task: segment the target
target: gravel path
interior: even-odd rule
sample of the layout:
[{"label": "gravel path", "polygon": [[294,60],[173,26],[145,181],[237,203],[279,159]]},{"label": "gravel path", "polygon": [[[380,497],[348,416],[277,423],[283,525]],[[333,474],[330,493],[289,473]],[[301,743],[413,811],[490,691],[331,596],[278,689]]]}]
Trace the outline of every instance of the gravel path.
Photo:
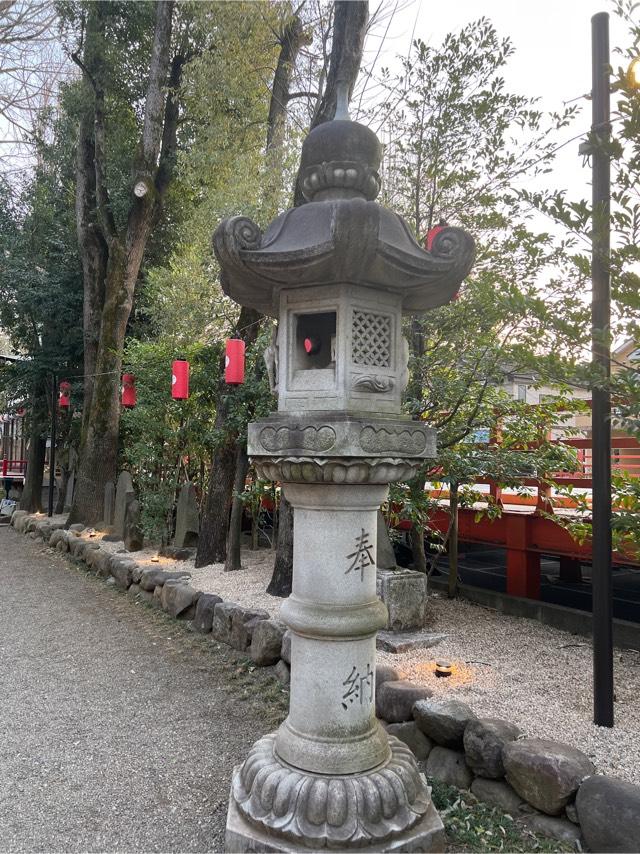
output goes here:
[{"label": "gravel path", "polygon": [[274,725],[276,684],[267,672],[245,674],[232,651],[188,633],[185,628],[70,565],[67,560],[6,527],[0,529],[0,798],[0,847],[1,851],[222,851],[231,770],[266,727]]},{"label": "gravel path", "polygon": [[[378,653],[378,663],[391,664],[405,677],[430,687],[435,694],[458,698],[468,703],[478,715],[502,717],[519,725],[525,734],[559,740],[582,749],[592,758],[598,770],[640,784],[640,651],[615,650],[615,727],[611,729],[596,727],[592,722],[592,647],[588,638],[561,631],[530,620],[505,615],[463,600],[452,600],[431,593],[427,629],[449,635],[435,648],[397,655]],[[192,573],[192,584],[203,591],[211,592],[249,607],[264,608],[277,617],[282,600],[264,593],[272,572],[274,553],[264,549],[258,552],[243,551],[243,571],[226,573],[219,563],[195,570],[191,561],[179,565]],[[436,658],[450,659],[454,664],[454,675],[448,680],[436,679],[433,672]]]}]

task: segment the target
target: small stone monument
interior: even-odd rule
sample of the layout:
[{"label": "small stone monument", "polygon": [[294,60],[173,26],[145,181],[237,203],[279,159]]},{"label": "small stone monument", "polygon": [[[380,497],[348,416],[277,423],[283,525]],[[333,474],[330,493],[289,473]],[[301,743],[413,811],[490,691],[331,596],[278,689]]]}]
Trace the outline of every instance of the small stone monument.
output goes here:
[{"label": "small stone monument", "polygon": [[108,481],[105,485],[104,491],[104,495],[103,518],[105,525],[109,526],[113,525],[115,508],[115,488],[112,481]]},{"label": "small stone monument", "polygon": [[277,331],[266,353],[271,384],[278,395],[278,412],[249,426],[248,450],[260,478],[280,481],[295,510],[293,589],[280,614],[292,633],[290,715],[277,731],[261,738],[233,774],[225,849],[232,851],[314,851],[325,849],[372,851],[442,851],[445,833],[410,748],[384,730],[374,716],[376,631],[387,624],[386,606],[376,597],[377,514],[392,481],[409,479],[426,458],[435,456],[435,431],[401,416],[401,397],[408,379],[408,346],[402,334],[402,316],[439,306],[450,300],[473,264],[473,238],[457,228],[444,228],[435,238],[430,253],[421,248],[400,216],[376,204],[381,146],[373,131],[348,119],[344,94],[340,118],[317,127],[307,136],[302,153],[302,188],[309,203],[281,214],[263,234],[255,223],[239,216],[222,222],[213,237],[224,291],[238,302],[279,319]]},{"label": "small stone monument", "polygon": [[187,482],[181,488],[177,504],[174,543],[175,548],[193,547],[197,546],[199,531],[199,514],[196,493],[194,484]]},{"label": "small stone monument", "polygon": [[131,476],[128,471],[122,471],[118,477],[116,487],[115,505],[113,522],[114,530],[113,538],[119,540],[124,539],[124,533],[125,519],[127,504],[135,498]]},{"label": "small stone monument", "polygon": [[143,549],[144,545],[144,536],[141,524],[141,508],[138,500],[133,499],[128,502],[125,513],[124,533],[123,537],[125,548],[128,552],[134,552]]}]

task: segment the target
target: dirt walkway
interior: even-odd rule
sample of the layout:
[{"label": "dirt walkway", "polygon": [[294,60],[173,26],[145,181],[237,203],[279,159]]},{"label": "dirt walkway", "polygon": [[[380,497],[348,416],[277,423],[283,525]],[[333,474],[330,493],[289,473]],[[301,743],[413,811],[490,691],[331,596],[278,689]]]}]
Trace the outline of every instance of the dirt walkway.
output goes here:
[{"label": "dirt walkway", "polygon": [[0,535],[0,846],[3,851],[222,851],[231,768],[245,755],[250,744],[280,718],[283,698],[280,687],[267,672],[248,674],[230,649],[187,632],[185,628],[77,569],[46,547],[3,526]]}]

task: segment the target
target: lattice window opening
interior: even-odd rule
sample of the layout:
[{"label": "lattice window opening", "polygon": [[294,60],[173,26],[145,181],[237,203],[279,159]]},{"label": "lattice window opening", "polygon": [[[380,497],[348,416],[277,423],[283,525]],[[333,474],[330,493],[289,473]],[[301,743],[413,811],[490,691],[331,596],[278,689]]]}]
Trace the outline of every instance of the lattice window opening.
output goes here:
[{"label": "lattice window opening", "polygon": [[354,364],[387,368],[391,366],[391,325],[392,321],[391,317],[363,311],[353,311],[352,338],[352,360]]}]

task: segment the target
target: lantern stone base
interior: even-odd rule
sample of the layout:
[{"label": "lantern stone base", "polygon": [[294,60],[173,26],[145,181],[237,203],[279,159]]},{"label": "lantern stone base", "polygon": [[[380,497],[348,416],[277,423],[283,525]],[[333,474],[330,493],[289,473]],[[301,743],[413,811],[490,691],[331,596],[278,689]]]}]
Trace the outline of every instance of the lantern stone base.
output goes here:
[{"label": "lantern stone base", "polygon": [[[300,852],[304,854],[319,850],[318,845],[303,847],[256,826],[248,821],[239,810],[232,791],[230,798],[227,817],[225,841],[225,852],[241,854],[248,852]],[[443,824],[434,806],[430,803],[426,813],[418,823],[408,830],[394,835],[384,842],[355,849],[362,854],[384,852],[436,852],[445,852],[446,838]],[[235,766],[234,776],[238,774],[241,766]],[[344,850],[344,846],[340,846],[337,850]]]},{"label": "lantern stone base", "polygon": [[367,772],[355,774],[321,774],[305,771],[285,763],[278,755],[276,732],[264,737],[254,744],[246,761],[234,769],[227,828],[226,851],[310,851],[315,850],[402,851],[440,851],[442,825],[434,809],[429,789],[409,748],[395,737],[388,736],[387,759]]}]

